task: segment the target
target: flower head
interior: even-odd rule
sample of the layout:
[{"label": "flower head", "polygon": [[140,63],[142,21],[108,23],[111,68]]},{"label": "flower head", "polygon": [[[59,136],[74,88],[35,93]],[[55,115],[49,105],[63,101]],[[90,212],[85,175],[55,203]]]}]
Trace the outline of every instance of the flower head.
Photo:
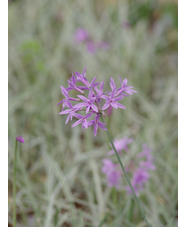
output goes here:
[{"label": "flower head", "polygon": [[16,139],[18,142],[23,143],[24,143],[24,138],[21,136],[17,136]]},{"label": "flower head", "polygon": [[[58,103],[58,105],[62,104],[62,111],[58,114],[63,115],[67,114],[66,125],[70,120],[72,121],[74,117],[78,120],[71,126],[74,127],[82,123],[83,130],[89,128],[87,127],[94,126],[94,135],[97,136],[98,127],[104,130],[108,130],[107,129],[105,124],[99,120],[101,114],[105,115],[104,111],[111,107],[115,109],[121,108],[126,110],[126,107],[119,103],[125,96],[130,96],[126,94],[122,87],[121,88],[117,88],[113,78],[110,79],[110,83],[111,91],[104,92],[103,87],[104,89],[104,82],[102,81],[101,83],[97,82],[97,78],[95,76],[90,82],[86,76],[86,66],[82,73],[77,72],[73,73],[70,79],[68,79],[68,87],[61,86],[61,91],[64,97],[63,100]],[[69,94],[71,91],[75,91],[76,96],[72,98]]]}]

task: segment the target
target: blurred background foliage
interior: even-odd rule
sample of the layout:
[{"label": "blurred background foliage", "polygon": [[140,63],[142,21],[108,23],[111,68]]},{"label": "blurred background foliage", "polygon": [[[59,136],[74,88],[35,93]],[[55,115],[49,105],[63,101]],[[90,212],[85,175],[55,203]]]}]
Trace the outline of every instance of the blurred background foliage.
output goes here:
[{"label": "blurred background foliage", "polygon": [[[125,191],[117,192],[113,189],[107,187],[104,176],[101,172],[102,161],[109,149],[105,132],[99,132],[98,136],[94,138],[92,128],[83,133],[81,127],[71,128],[70,124],[65,126],[65,117],[57,115],[60,110],[57,104],[62,98],[59,85],[67,86],[67,80],[74,71],[82,72],[87,65],[87,76],[90,80],[96,75],[99,82],[103,79],[109,90],[109,80],[112,75],[119,86],[119,74],[124,78],[128,78],[129,83],[139,92],[123,102],[127,110],[114,111],[111,117],[106,120],[111,129],[113,138],[119,138],[123,136],[134,137],[134,142],[130,152],[122,157],[124,164],[132,157],[136,157],[144,143],[153,148],[153,153],[157,170],[152,173],[151,179],[140,198],[149,221],[154,227],[169,226],[177,226],[177,39],[178,17],[177,1],[165,0],[125,0],[80,0],[74,1],[59,0],[53,1],[45,0],[11,0],[9,4],[9,149],[9,226],[12,226],[12,192],[13,154],[16,135],[22,135],[26,142],[20,148],[17,172],[17,195],[16,199],[18,226],[62,226],[66,227],[73,226],[146,226],[135,206],[132,223],[128,218],[131,198]],[[75,31],[80,27],[84,29],[91,35],[93,41],[103,41],[109,43],[109,49],[99,49],[93,54],[89,52],[84,44],[75,42]]]}]

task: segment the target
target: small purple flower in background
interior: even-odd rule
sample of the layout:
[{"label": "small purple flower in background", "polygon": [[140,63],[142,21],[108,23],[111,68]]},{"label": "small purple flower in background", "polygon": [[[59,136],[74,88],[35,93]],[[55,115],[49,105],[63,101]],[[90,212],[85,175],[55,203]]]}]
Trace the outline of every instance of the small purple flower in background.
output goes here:
[{"label": "small purple flower in background", "polygon": [[[135,164],[136,160],[131,160],[131,161],[127,167],[127,172],[132,175],[132,178],[131,183],[137,196],[139,196],[141,191],[143,191],[145,183],[149,180],[150,176],[150,170],[155,170],[156,168],[154,164],[153,157],[151,153],[152,149],[148,148],[146,144],[144,144],[143,147],[143,151],[136,156],[139,158],[145,158],[145,160],[137,160],[138,162],[139,163]],[[120,180],[120,175],[118,171],[117,164],[115,164],[109,159],[104,159],[103,162],[102,172],[106,174],[107,178],[107,183],[109,187],[111,187],[122,188],[126,190],[129,194],[132,194],[131,188],[128,186],[122,186]],[[118,153],[121,155],[121,151],[124,150],[128,151],[128,144],[132,143],[134,139],[125,137],[122,139],[114,141],[114,144]],[[111,150],[111,151],[108,152],[108,155],[111,155],[115,152]]]},{"label": "small purple flower in background", "polygon": [[116,164],[114,164],[111,160],[107,159],[104,159],[103,162],[102,172],[106,175],[108,187],[116,187],[114,188],[119,189],[121,184],[121,175],[122,173],[118,167],[120,166]]},{"label": "small purple flower in background", "polygon": [[16,140],[19,142],[24,143],[24,138],[22,136],[18,136],[17,138],[16,136]]},{"label": "small purple flower in background", "polygon": [[[121,87],[117,88],[115,83],[113,79],[110,79],[110,83],[111,91],[103,92],[104,84],[103,80],[101,83],[95,81],[98,78],[94,77],[90,83],[86,77],[86,67],[85,67],[82,74],[78,72],[72,73],[71,79],[68,79],[68,88],[61,86],[61,91],[64,97],[64,99],[58,103],[58,105],[62,104],[62,111],[58,114],[63,115],[67,114],[67,118],[65,124],[74,118],[79,119],[71,126],[74,127],[82,123],[83,130],[89,128],[87,127],[94,126],[94,135],[97,135],[98,128],[105,130],[107,130],[106,125],[102,122],[98,120],[102,113],[105,116],[104,110],[105,111],[111,107],[116,109],[119,108],[126,109],[126,107],[119,103],[124,97],[133,94],[127,94],[126,87]],[[72,91],[77,95],[75,97],[71,97],[68,93]],[[86,113],[84,116],[82,112]],[[88,118],[91,118],[88,122]]]},{"label": "small purple flower in background", "polygon": [[87,43],[86,41],[87,51],[92,54],[93,54],[97,51],[97,47],[95,43],[92,41],[88,41]]},{"label": "small purple flower in background", "polygon": [[76,31],[75,35],[75,39],[77,43],[85,42],[89,37],[89,33],[84,29],[82,28],[78,28]]},{"label": "small purple flower in background", "polygon": [[84,43],[86,46],[88,52],[92,54],[94,54],[99,50],[105,50],[109,49],[110,46],[108,42],[103,41],[99,42],[94,41],[90,36],[90,35],[86,30],[82,28],[78,28],[75,33],[75,37],[76,43]]},{"label": "small purple flower in background", "polygon": [[[128,144],[131,144],[133,142],[133,138],[129,138],[125,137],[119,140],[115,140],[114,143],[115,146],[118,153],[121,153],[122,150],[125,150],[127,152],[129,151]],[[108,152],[108,155],[110,155],[114,154],[114,150],[112,150]]]}]

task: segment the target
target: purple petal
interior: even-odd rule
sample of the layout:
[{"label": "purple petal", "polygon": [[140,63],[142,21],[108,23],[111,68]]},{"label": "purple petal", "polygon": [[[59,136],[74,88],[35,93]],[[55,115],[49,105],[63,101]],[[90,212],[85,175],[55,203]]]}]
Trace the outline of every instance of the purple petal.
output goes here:
[{"label": "purple petal", "polygon": [[74,108],[80,108],[88,106],[87,105],[87,103],[83,102],[81,103],[79,103],[74,106]]},{"label": "purple petal", "polygon": [[69,97],[68,99],[72,101],[80,101],[78,100],[80,99],[76,98]]},{"label": "purple petal", "polygon": [[65,106],[66,106],[71,109],[72,108],[74,107],[72,106],[71,102],[67,99],[64,100]]},{"label": "purple petal", "polygon": [[88,123],[89,126],[91,126],[95,124],[95,120],[90,120]]},{"label": "purple petal", "polygon": [[82,125],[84,128],[88,128],[88,122],[85,118]]},{"label": "purple petal", "polygon": [[86,74],[86,70],[87,68],[86,65],[82,73],[82,75],[85,79]]},{"label": "purple petal", "polygon": [[68,114],[72,111],[69,109],[62,111],[59,113],[61,115]]},{"label": "purple petal", "polygon": [[76,78],[78,79],[82,78],[82,76],[79,72],[75,72]]},{"label": "purple petal", "polygon": [[74,86],[76,85],[76,79],[73,73],[72,74],[71,80]]},{"label": "purple petal", "polygon": [[90,89],[88,97],[90,101],[91,100],[93,95],[92,89]]},{"label": "purple petal", "polygon": [[97,114],[95,118],[96,121],[98,121],[100,116],[100,114]]},{"label": "purple petal", "polygon": [[114,96],[116,91],[116,88],[114,88],[111,93],[111,97],[109,98],[113,99]]},{"label": "purple petal", "polygon": [[107,102],[103,105],[102,110],[103,110],[107,109],[110,105],[111,104]]},{"label": "purple petal", "polygon": [[124,97],[125,96],[121,95],[119,96],[115,98],[114,97],[114,101],[119,101],[123,99]]},{"label": "purple petal", "polygon": [[70,115],[68,115],[66,119],[65,124],[67,124],[70,118]]},{"label": "purple petal", "polygon": [[118,103],[116,103],[119,108],[125,109],[127,108],[123,105],[117,102]]},{"label": "purple petal", "polygon": [[98,112],[98,109],[96,105],[95,104],[91,104],[91,108],[96,112]]},{"label": "purple petal", "polygon": [[89,113],[83,118],[87,118],[86,119],[90,117],[95,113],[92,112],[90,113]]},{"label": "purple petal", "polygon": [[81,122],[82,124],[82,119],[79,119],[79,120],[75,122],[72,126],[73,127],[74,127],[80,124]]},{"label": "purple petal", "polygon": [[102,98],[108,101],[110,101],[110,98],[108,96],[104,95],[102,95]]},{"label": "purple petal", "polygon": [[[97,78],[95,77],[94,77],[91,82],[90,85],[91,86],[93,86],[94,83]],[[98,82],[98,84],[99,84],[99,83]]]},{"label": "purple petal", "polygon": [[84,116],[78,113],[74,113],[74,117],[78,118],[79,119],[83,119],[84,117]]},{"label": "purple petal", "polygon": [[89,89],[90,85],[90,84],[86,78],[82,79],[81,78],[81,82],[85,84]]},{"label": "purple petal", "polygon": [[77,86],[79,89],[84,90],[89,90],[89,88],[84,86]]},{"label": "purple petal", "polygon": [[122,87],[126,87],[127,85],[128,80],[125,78],[122,83]]},{"label": "purple petal", "polygon": [[64,96],[67,97],[69,96],[67,91],[66,88],[62,87],[64,86],[59,86],[61,87],[61,91]]},{"label": "purple petal", "polygon": [[103,92],[104,82],[105,81],[102,81],[100,87],[100,91]]},{"label": "purple petal", "polygon": [[93,84],[92,86],[94,89],[94,87],[99,85],[99,82],[97,82]]},{"label": "purple petal", "polygon": [[61,101],[56,105],[61,105],[59,104],[63,103],[63,100]]},{"label": "purple petal", "polygon": [[94,136],[98,135],[97,134],[98,126],[96,123],[94,126]]},{"label": "purple petal", "polygon": [[117,87],[116,86],[116,85],[112,77],[110,79],[110,86],[112,90]]},{"label": "purple petal", "polygon": [[99,127],[104,130],[106,130],[108,129],[104,126],[107,125],[99,121],[98,124]]},{"label": "purple petal", "polygon": [[76,87],[74,89],[78,91],[83,94],[84,94],[84,90],[83,92],[80,88]]},{"label": "purple petal", "polygon": [[87,106],[86,113],[88,113],[90,109],[90,106]]},{"label": "purple petal", "polygon": [[116,109],[118,108],[118,107],[117,103],[113,102],[112,101],[111,106]]},{"label": "purple petal", "polygon": [[80,99],[86,102],[90,101],[89,100],[89,98],[88,100],[85,96],[79,95],[77,95]]}]

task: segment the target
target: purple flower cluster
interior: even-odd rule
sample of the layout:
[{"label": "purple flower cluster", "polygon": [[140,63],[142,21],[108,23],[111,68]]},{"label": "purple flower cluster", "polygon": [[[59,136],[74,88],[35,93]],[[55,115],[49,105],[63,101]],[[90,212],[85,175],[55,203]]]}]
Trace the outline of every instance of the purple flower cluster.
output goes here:
[{"label": "purple flower cluster", "polygon": [[[64,97],[58,104],[62,104],[62,111],[58,114],[63,115],[67,115],[65,124],[66,124],[75,117],[78,120],[71,126],[74,127],[81,124],[83,129],[87,129],[88,127],[93,126],[94,128],[94,135],[97,135],[98,128],[105,130],[107,130],[106,125],[99,120],[101,115],[101,114],[105,114],[104,111],[111,107],[115,109],[121,108],[126,110],[126,107],[119,103],[123,98],[132,94],[136,92],[132,87],[127,85],[127,79],[121,80],[121,87],[117,88],[113,78],[110,78],[110,83],[111,91],[103,92],[104,84],[103,80],[101,83],[96,82],[96,77],[94,77],[90,83],[86,77],[86,66],[81,74],[78,72],[72,73],[71,77],[68,81],[68,88],[61,86],[61,91]],[[77,93],[76,97],[71,97],[68,93],[72,91]],[[72,103],[75,102],[75,104]]]},{"label": "purple flower cluster", "polygon": [[[146,144],[143,145],[143,150],[142,152],[138,154],[138,158],[143,158],[136,165],[134,161],[130,162],[126,169],[126,170],[132,177],[131,183],[137,196],[139,196],[139,194],[144,188],[144,184],[149,180],[150,176],[150,170],[156,170],[154,163],[152,153],[151,154],[152,150],[148,148]],[[123,188],[121,181],[121,176],[122,178],[120,167],[119,169],[119,164],[115,164],[109,159],[104,159],[103,162],[102,172],[106,175],[108,187],[114,187],[117,189],[124,189],[130,194],[132,194],[131,190],[129,186],[124,186]],[[125,136],[123,139],[115,141],[114,143],[116,146],[116,150],[118,147],[118,153],[120,154],[121,150],[129,151],[128,150],[127,143],[131,143],[132,142],[132,138],[128,138],[128,140]],[[110,155],[112,154],[111,151],[107,154]]]},{"label": "purple flower cluster", "polygon": [[109,48],[109,44],[106,42],[97,42],[93,41],[91,37],[90,36],[90,35],[86,30],[82,28],[78,28],[75,33],[75,41],[78,43],[84,43],[86,45],[87,49],[88,52],[94,54],[97,50],[102,49],[106,50],[107,49]]}]

